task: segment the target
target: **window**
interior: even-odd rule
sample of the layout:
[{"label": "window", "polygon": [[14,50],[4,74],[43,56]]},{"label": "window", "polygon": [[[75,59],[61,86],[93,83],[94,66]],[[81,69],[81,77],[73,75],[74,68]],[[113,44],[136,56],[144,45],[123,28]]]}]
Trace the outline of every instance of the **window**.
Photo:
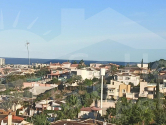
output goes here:
[{"label": "window", "polygon": [[123,88],[122,93],[125,93],[125,89],[124,90]]},{"label": "window", "polygon": [[129,80],[131,78],[127,77],[126,76],[125,80]]},{"label": "window", "polygon": [[112,88],[110,91],[110,92],[114,92]]},{"label": "window", "polygon": [[112,85],[114,85],[114,82],[112,82]]}]

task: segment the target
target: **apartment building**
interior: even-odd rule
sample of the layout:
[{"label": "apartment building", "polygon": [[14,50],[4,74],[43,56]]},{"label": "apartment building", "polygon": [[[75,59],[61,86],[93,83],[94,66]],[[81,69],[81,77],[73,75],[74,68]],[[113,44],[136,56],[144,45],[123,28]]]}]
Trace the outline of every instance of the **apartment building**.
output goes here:
[{"label": "apartment building", "polygon": [[0,66],[3,65],[5,65],[5,59],[4,58],[0,58]]},{"label": "apartment building", "polygon": [[130,93],[130,90],[131,86],[129,85],[124,84],[124,83],[112,80],[109,82],[111,83],[106,85],[107,91],[107,99],[113,99],[111,98],[118,99],[120,97],[122,97],[126,95],[126,93]]},{"label": "apartment building", "polygon": [[156,89],[156,85],[158,84],[154,83],[140,82],[140,90],[139,97],[146,97],[152,99],[154,98],[155,91]]},{"label": "apartment building", "polygon": [[136,86],[140,83],[140,76],[136,74],[124,73],[120,73],[115,75],[115,80],[126,84],[127,86],[129,83],[133,83],[135,87]]}]

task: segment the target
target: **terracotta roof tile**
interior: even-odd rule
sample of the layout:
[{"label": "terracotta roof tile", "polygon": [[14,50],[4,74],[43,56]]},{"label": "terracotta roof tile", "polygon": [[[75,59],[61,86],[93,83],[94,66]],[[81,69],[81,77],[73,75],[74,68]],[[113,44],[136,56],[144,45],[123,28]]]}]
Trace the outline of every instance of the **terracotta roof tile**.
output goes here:
[{"label": "terracotta roof tile", "polygon": [[78,67],[78,64],[71,64],[70,68],[71,67]]}]

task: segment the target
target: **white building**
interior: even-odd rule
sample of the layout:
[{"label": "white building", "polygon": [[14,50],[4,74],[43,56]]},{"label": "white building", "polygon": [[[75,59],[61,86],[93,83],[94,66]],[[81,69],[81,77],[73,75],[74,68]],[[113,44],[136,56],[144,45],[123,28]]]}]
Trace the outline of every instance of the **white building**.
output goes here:
[{"label": "white building", "polygon": [[62,64],[62,68],[70,68],[71,64],[70,62],[63,62]]},{"label": "white building", "polygon": [[138,64],[136,65],[140,68],[144,68],[147,69],[148,69],[148,64],[143,64],[143,67],[142,66],[142,64]]},{"label": "white building", "polygon": [[82,69],[77,69],[76,71],[78,76],[79,74],[81,76],[83,80],[88,79],[93,79],[95,77],[96,78],[100,78],[100,71],[99,70],[89,69],[84,68]]},{"label": "white building", "polygon": [[5,65],[5,59],[4,58],[0,58],[0,65]]},{"label": "white building", "polygon": [[50,65],[48,64],[36,63],[32,63],[32,66],[36,68],[40,68],[45,67]]},{"label": "white building", "polygon": [[115,78],[117,81],[125,83],[127,86],[130,82],[134,84],[134,86],[137,86],[140,82],[140,76],[138,75],[136,75],[128,73],[121,73],[117,74]]}]

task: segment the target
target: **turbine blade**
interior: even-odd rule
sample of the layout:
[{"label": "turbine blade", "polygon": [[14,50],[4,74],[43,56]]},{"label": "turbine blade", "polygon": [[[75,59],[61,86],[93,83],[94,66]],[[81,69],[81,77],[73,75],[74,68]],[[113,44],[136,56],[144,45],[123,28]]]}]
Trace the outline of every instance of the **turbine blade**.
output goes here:
[{"label": "turbine blade", "polygon": [[20,15],[20,11],[17,15],[17,16],[13,24],[14,29],[16,26],[17,26],[19,17]]},{"label": "turbine blade", "polygon": [[50,31],[45,32],[43,35],[47,35],[53,30],[48,30]]},{"label": "turbine blade", "polygon": [[3,18],[3,14],[1,9],[0,21],[0,29],[4,29]]},{"label": "turbine blade", "polygon": [[33,25],[34,25],[38,18],[38,16],[27,28],[27,29],[31,29]]}]

